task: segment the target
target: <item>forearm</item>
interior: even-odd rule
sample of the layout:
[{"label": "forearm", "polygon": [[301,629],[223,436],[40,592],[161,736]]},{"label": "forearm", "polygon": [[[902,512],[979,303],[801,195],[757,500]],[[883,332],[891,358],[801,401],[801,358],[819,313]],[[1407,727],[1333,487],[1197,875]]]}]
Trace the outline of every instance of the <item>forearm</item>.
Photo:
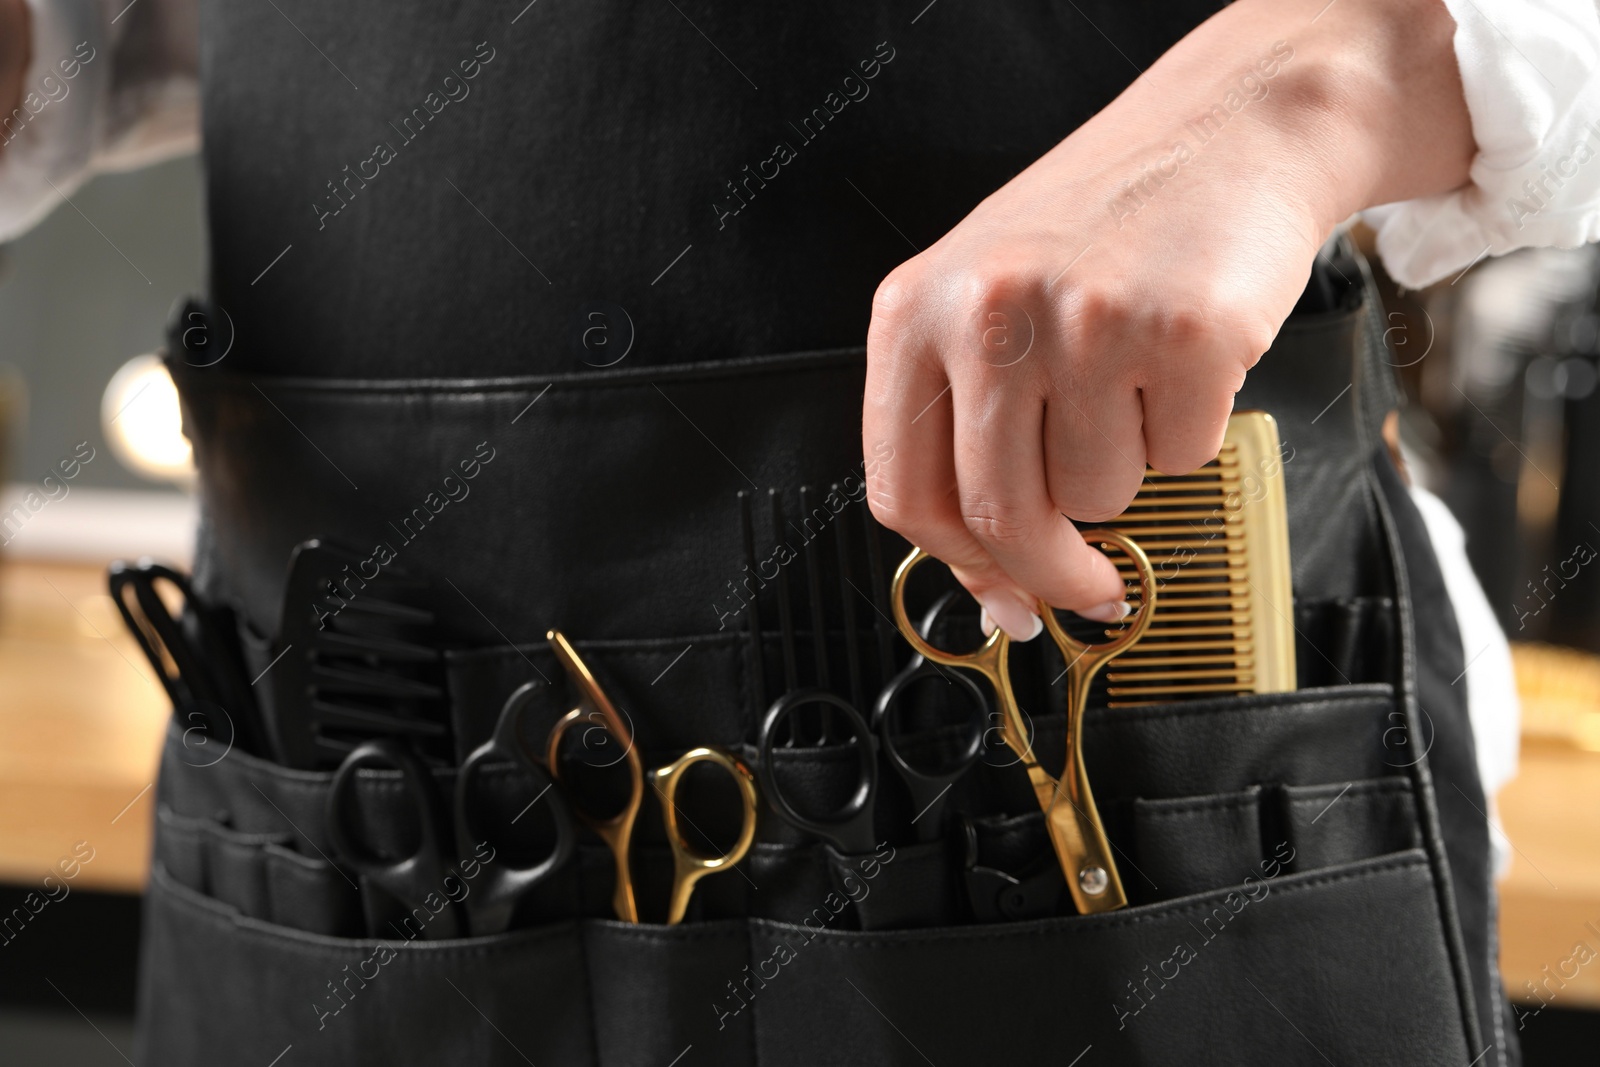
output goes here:
[{"label": "forearm", "polygon": [[[1193,470],[1216,455],[1236,393],[1299,299],[1317,252],[1335,225],[1366,205],[1454,189],[1466,181],[1475,148],[1452,45],[1453,19],[1438,0],[1238,0],[1178,43],[1110,105],[994,194],[936,244],[893,272],[878,292],[869,336],[863,444],[887,441],[909,459],[881,469],[868,486],[874,512],[886,524],[947,563],[999,626],[1023,640],[1038,630],[1037,601],[1114,619],[1122,586],[1103,556],[1087,547],[1068,519],[1099,523],[1122,512],[1148,466],[1170,474]],[[1015,320],[1028,328],[1027,359],[995,359],[982,342],[982,325]]]},{"label": "forearm", "polygon": [[1250,160],[1255,178],[1295,191],[1323,232],[1362,208],[1451,190],[1466,183],[1475,145],[1452,42],[1455,24],[1442,0],[1308,0],[1287,4],[1277,0],[1239,0],[1186,36],[1072,139],[1120,147],[1142,141],[1155,148],[1183,141],[1198,152],[1206,134],[1205,151]]}]

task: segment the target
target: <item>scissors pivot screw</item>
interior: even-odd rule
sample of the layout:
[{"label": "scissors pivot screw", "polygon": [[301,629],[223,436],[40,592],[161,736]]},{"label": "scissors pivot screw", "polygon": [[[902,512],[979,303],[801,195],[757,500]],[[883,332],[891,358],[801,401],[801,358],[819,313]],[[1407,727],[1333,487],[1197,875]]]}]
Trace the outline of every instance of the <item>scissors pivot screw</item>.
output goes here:
[{"label": "scissors pivot screw", "polygon": [[1109,885],[1109,877],[1106,870],[1098,866],[1088,866],[1081,870],[1078,877],[1080,887],[1085,894],[1092,896],[1097,896],[1105,892]]}]

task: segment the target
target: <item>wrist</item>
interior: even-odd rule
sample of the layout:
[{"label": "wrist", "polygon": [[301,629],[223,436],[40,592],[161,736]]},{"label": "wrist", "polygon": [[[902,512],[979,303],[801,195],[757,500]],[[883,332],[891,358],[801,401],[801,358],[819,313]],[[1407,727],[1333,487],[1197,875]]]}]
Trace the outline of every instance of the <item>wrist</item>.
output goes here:
[{"label": "wrist", "polygon": [[1299,101],[1306,129],[1304,152],[1324,170],[1324,207],[1334,223],[1374,205],[1447,192],[1466,183],[1476,148],[1453,45],[1455,24],[1442,0],[1338,0],[1304,33],[1303,59],[1285,99]]},{"label": "wrist", "polygon": [[1148,130],[1163,126],[1171,138],[1229,159],[1245,181],[1265,183],[1320,236],[1364,207],[1448,191],[1465,183],[1475,148],[1453,47],[1454,22],[1441,0],[1341,0],[1286,4],[1276,0],[1238,0],[1188,35],[1142,76],[1124,97],[1084,128],[1103,145],[1127,138],[1129,126],[1142,120]]}]

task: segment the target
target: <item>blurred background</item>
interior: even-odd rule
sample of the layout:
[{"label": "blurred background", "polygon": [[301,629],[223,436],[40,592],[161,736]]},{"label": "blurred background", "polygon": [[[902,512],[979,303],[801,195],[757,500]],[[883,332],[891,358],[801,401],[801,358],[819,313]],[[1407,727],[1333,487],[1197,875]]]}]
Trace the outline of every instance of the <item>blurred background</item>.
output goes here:
[{"label": "blurred background", "polygon": [[[98,177],[0,255],[0,552],[0,1065],[128,1063],[141,889],[148,861],[156,757],[170,704],[107,595],[105,571],[110,560],[150,555],[187,566],[195,518],[194,504],[181,488],[183,454],[170,382],[133,359],[157,351],[173,298],[203,290],[202,188],[197,160],[188,158],[133,173]],[[49,902],[23,926],[3,924],[32,892]],[[77,875],[62,879],[63,859]]]},{"label": "blurred background", "polygon": [[[174,392],[153,357],[175,298],[203,291],[202,189],[194,159],[94,180],[28,235],[4,249],[0,268],[0,745],[0,1065],[129,1063],[141,887],[147,870],[156,758],[169,703],[106,594],[105,569],[112,559],[151,556],[186,567],[195,520]],[[1586,250],[1523,252],[1484,263],[1425,292],[1402,293],[1385,282],[1390,337],[1410,399],[1400,430],[1411,477],[1443,498],[1466,530],[1469,557],[1513,646],[1523,704],[1520,775],[1496,798],[1510,860],[1502,882],[1501,943],[1505,983],[1519,1010],[1528,1065],[1593,1062],[1600,1039],[1600,967],[1573,962],[1578,945],[1600,950],[1600,595],[1600,403],[1600,253]],[[23,927],[3,923],[65,861],[76,872]]]}]

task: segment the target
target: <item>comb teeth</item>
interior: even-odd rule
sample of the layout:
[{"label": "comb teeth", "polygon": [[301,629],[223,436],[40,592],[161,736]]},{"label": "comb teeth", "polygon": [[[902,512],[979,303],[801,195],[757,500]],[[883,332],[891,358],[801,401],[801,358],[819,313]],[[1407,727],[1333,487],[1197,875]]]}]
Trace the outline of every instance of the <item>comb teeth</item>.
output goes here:
[{"label": "comb teeth", "polygon": [[[1149,629],[1139,642],[1112,662],[1095,684],[1103,703],[1115,707],[1294,688],[1293,629],[1290,620],[1287,529],[1276,426],[1265,413],[1243,412],[1232,416],[1220,456],[1194,473],[1171,477],[1151,470],[1125,513],[1107,524],[1133,537],[1147,554],[1154,569],[1159,593]],[[1113,556],[1120,573],[1136,589],[1139,575],[1131,559]]]},{"label": "comb teeth", "polygon": [[[432,612],[401,602],[387,599],[377,594],[364,594],[348,600],[330,590],[317,601],[313,615],[339,614],[345,611],[382,617],[401,624],[418,625],[431,625],[434,620]],[[415,595],[425,588],[418,583],[396,579],[388,584],[389,590],[409,590]]]},{"label": "comb teeth", "polygon": [[[343,631],[331,628],[322,628],[315,639],[321,654],[326,655],[363,657],[391,663],[429,663],[439,659],[438,651],[431,647],[394,636]],[[432,615],[426,614],[427,622],[431,625]]]},{"label": "comb teeth", "polygon": [[443,688],[429,681],[405,677],[388,670],[377,669],[341,660],[328,660],[313,652],[312,681],[314,694],[322,698],[335,693],[360,695],[397,700],[441,700],[444,695]]},{"label": "comb teeth", "polygon": [[429,586],[388,566],[369,579],[360,573],[364,562],[356,553],[317,540],[300,545],[292,558],[279,637],[288,654],[274,674],[274,731],[279,760],[293,767],[312,768],[334,765],[360,741],[375,737],[410,738],[424,754],[446,759],[450,756],[442,654],[436,643],[434,613],[425,606]]}]

